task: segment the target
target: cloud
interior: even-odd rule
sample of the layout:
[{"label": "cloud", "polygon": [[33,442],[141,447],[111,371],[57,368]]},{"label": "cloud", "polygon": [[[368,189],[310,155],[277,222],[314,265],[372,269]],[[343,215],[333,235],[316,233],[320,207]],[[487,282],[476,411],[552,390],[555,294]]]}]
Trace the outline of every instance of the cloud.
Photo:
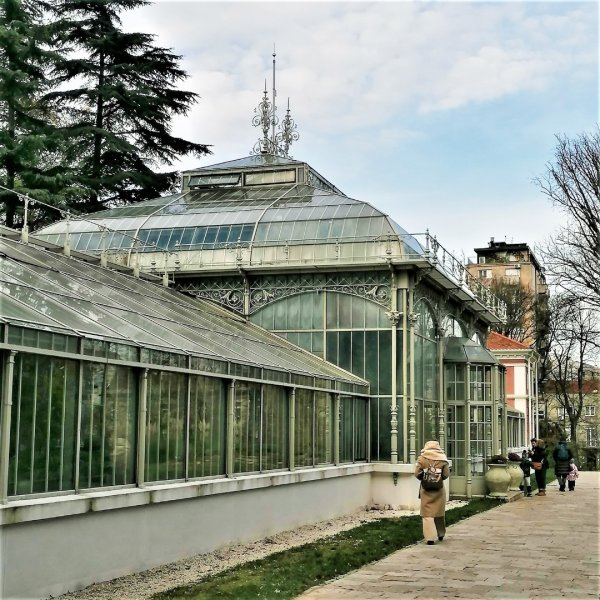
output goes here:
[{"label": "cloud", "polygon": [[[526,241],[549,230],[552,217],[548,208],[538,220],[536,191],[528,188],[531,179],[551,156],[552,134],[592,125],[599,108],[588,98],[598,83],[598,9],[594,2],[184,2],[162,1],[122,15],[126,29],[157,34],[157,42],[183,56],[182,67],[191,75],[181,86],[200,94],[200,99],[187,116],[174,119],[174,132],[187,139],[212,144],[216,155],[199,159],[185,158],[175,166],[185,169],[246,156],[260,134],[251,124],[254,109],[261,100],[265,79],[270,90],[273,42],[277,44],[277,77],[278,105],[283,109],[289,96],[301,139],[290,151],[294,157],[309,160],[318,171],[349,194],[379,206],[409,230],[422,230],[428,225],[449,248],[482,246],[492,234],[501,240],[505,235]],[[493,194],[498,176],[507,184],[502,194]],[[519,166],[528,172],[518,182],[513,176]]]},{"label": "cloud", "polygon": [[[205,98],[218,92],[227,107],[248,112],[259,99],[265,76],[270,88],[272,43],[278,43],[277,87],[282,105],[290,95],[297,119],[327,132],[384,123],[397,112],[444,111],[503,98],[526,90],[541,89],[568,70],[589,72],[595,57],[596,27],[592,6],[505,3],[331,3],[161,2],[127,15],[126,25],[157,33],[159,42],[185,55],[184,66],[193,77],[184,84]],[[252,93],[258,99],[250,105],[245,103]],[[225,81],[218,82],[219,71]]]}]

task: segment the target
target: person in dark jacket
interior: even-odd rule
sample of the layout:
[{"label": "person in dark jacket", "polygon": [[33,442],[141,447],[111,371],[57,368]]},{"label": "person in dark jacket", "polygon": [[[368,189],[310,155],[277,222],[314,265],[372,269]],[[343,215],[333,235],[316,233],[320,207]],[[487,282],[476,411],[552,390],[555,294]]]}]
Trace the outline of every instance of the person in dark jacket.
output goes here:
[{"label": "person in dark jacket", "polygon": [[[548,462],[543,440],[535,438],[531,440],[532,447],[531,456],[531,462],[533,467],[538,488],[538,492],[537,496],[546,496],[546,471],[548,467]],[[539,468],[535,467],[539,464]]]},{"label": "person in dark jacket", "polygon": [[565,440],[560,440],[559,443],[553,452],[553,457],[555,464],[555,473],[559,486],[559,491],[563,492],[566,491],[566,482],[570,469],[570,462],[573,457],[571,450],[568,448]]},{"label": "person in dark jacket", "polygon": [[523,450],[522,457],[520,464],[520,467],[523,473],[523,484],[519,487],[525,492],[527,497],[532,497],[532,489],[530,481],[531,467],[531,462],[528,450]]}]

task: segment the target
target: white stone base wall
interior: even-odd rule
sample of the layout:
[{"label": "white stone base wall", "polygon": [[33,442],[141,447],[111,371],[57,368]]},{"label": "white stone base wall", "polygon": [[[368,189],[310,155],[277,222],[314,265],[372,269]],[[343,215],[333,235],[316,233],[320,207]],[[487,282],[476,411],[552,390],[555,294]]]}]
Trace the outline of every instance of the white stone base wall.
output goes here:
[{"label": "white stone base wall", "polygon": [[372,464],[366,464],[217,480],[166,485],[144,488],[16,501],[0,508],[0,598],[44,598],[79,589],[93,583],[140,571],[235,543],[249,541],[306,524],[351,513],[372,504]]}]

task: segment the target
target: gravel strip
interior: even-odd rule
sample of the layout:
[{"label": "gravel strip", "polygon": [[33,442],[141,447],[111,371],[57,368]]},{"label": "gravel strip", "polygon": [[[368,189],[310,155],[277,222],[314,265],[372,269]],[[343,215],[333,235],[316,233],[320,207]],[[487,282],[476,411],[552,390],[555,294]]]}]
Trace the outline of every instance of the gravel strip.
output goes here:
[{"label": "gravel strip", "polygon": [[[154,594],[179,586],[193,583],[208,575],[212,575],[239,564],[264,557],[277,552],[325,538],[368,522],[389,518],[416,515],[419,511],[397,510],[389,508],[365,510],[345,516],[283,532],[254,542],[227,547],[205,554],[197,555],[193,557],[113,580],[92,585],[79,591],[58,596],[62,600],[137,600],[148,598]],[[462,501],[449,501],[446,509],[454,508],[467,503]]]}]

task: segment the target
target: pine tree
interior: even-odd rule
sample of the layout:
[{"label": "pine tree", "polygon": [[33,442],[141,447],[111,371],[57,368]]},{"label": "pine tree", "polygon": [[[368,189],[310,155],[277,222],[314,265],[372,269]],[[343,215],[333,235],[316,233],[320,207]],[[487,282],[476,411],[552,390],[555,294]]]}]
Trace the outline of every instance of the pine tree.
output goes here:
[{"label": "pine tree", "polygon": [[51,84],[46,71],[59,54],[50,48],[53,42],[51,28],[43,23],[43,11],[45,6],[42,2],[30,0],[0,0],[0,185],[8,189],[0,189],[0,200],[3,205],[4,223],[11,228],[18,224],[21,203],[14,190],[51,203],[60,203],[65,179],[56,154],[59,139],[51,122],[51,117],[41,109],[39,102],[41,95]]},{"label": "pine tree", "polygon": [[181,57],[153,44],[153,35],[122,31],[119,13],[146,5],[146,0],[58,0],[56,7],[64,41],[72,48],[68,59],[57,65],[55,72],[61,83],[60,88],[46,94],[45,101],[67,115],[68,124],[63,128],[65,159],[75,167],[76,182],[86,189],[85,199],[79,203],[78,209],[89,212],[154,197],[171,188],[177,176],[177,171],[159,172],[160,166],[171,165],[181,155],[202,155],[210,153],[208,146],[172,136],[170,124],[174,115],[186,115],[198,96],[192,92],[177,90],[176,85],[188,76],[178,65]]}]

